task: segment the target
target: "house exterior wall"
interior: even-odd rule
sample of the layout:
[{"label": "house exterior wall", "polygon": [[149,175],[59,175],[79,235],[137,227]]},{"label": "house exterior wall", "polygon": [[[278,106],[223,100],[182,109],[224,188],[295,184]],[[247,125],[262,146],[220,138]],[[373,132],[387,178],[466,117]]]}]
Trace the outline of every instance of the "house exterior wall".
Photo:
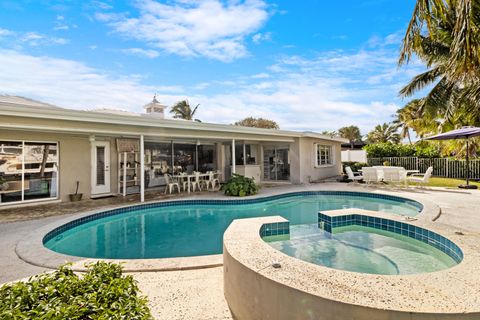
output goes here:
[{"label": "house exterior wall", "polygon": [[[334,141],[304,137],[296,139],[290,148],[290,157],[291,163],[290,167],[291,173],[291,179],[292,183],[306,183],[336,176],[341,174],[341,143]],[[327,165],[316,167],[315,162],[315,144],[320,144],[332,146],[332,154],[333,160],[331,165]]]},{"label": "house exterior wall", "polygon": [[69,193],[74,193],[76,188],[75,181],[80,181],[79,192],[88,197],[90,193],[90,144],[88,137],[61,135],[53,133],[31,132],[8,130],[4,130],[0,129],[0,140],[16,140],[39,141],[50,141],[58,143],[58,165],[59,172],[58,191],[59,199],[63,200],[67,200]]}]

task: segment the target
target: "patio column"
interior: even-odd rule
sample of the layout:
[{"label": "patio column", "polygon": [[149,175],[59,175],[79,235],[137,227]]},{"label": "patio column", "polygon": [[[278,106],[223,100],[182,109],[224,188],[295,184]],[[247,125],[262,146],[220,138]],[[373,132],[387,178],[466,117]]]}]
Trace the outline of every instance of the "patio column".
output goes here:
[{"label": "patio column", "polygon": [[144,142],[144,137],[142,134],[140,137],[140,201],[143,202],[145,201],[145,176],[144,178],[145,172],[145,167],[144,160],[145,162]]},{"label": "patio column", "polygon": [[236,169],[235,164],[236,166],[235,159],[236,161],[235,148],[235,139],[232,139],[232,174],[235,174],[236,173]]}]

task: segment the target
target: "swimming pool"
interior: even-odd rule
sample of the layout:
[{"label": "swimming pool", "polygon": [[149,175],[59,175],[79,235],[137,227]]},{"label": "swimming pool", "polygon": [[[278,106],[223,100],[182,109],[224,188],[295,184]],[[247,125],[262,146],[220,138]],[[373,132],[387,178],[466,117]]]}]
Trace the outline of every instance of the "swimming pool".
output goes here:
[{"label": "swimming pool", "polygon": [[318,224],[291,225],[289,235],[275,236],[266,237],[265,240],[274,248],[290,256],[312,263],[341,270],[364,273],[391,275],[424,273],[442,270],[455,266],[458,262],[452,256],[429,244],[408,236],[389,231],[358,225],[351,225],[334,228],[332,233],[321,229]]},{"label": "swimming pool", "polygon": [[414,201],[398,197],[367,193],[351,192],[319,191],[317,192],[298,192],[269,197],[243,200],[189,200],[164,202],[134,206],[106,211],[73,221],[49,232],[43,239],[44,246],[57,252],[78,257],[124,259],[163,258],[209,255],[222,253],[222,236],[227,227],[234,219],[265,216],[280,215],[289,220],[291,225],[317,223],[318,211],[348,208],[356,208],[412,216],[417,215],[422,209],[422,205]]}]

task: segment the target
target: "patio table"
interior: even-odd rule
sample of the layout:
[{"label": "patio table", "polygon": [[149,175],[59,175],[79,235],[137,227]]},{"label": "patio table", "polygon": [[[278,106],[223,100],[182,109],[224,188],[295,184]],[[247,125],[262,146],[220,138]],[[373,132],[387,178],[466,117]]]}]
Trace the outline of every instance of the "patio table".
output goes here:
[{"label": "patio table", "polygon": [[[198,175],[194,174],[191,174],[187,175],[177,175],[173,176],[174,178],[178,180],[182,179],[187,179],[187,189],[188,195],[191,191],[190,192],[191,186],[191,178],[194,178]],[[210,176],[210,173],[200,173],[198,176],[201,178],[207,177]]]}]

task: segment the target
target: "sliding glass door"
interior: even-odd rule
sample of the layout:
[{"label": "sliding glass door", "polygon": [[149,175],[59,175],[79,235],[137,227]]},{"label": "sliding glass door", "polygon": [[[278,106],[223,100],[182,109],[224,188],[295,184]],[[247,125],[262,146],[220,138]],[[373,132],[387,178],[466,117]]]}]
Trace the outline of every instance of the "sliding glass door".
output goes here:
[{"label": "sliding glass door", "polygon": [[10,203],[41,199],[56,198],[58,187],[58,144],[54,142],[11,141],[0,141],[0,204]]},{"label": "sliding glass door", "polygon": [[289,181],[290,177],[289,150],[288,146],[284,147],[276,147],[264,146],[264,180],[275,181]]}]

